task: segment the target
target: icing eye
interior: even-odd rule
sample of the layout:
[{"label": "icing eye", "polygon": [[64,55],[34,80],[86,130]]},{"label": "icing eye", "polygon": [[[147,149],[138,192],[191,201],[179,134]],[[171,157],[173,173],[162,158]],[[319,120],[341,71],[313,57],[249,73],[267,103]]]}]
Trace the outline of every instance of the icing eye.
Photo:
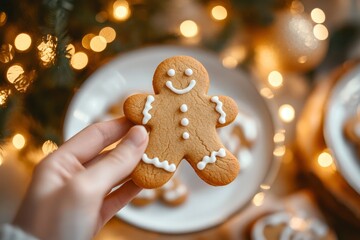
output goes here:
[{"label": "icing eye", "polygon": [[189,68],[185,70],[185,75],[190,76],[193,74],[193,70]]},{"label": "icing eye", "polygon": [[175,76],[175,70],[174,69],[170,69],[167,71],[167,75],[171,77]]}]

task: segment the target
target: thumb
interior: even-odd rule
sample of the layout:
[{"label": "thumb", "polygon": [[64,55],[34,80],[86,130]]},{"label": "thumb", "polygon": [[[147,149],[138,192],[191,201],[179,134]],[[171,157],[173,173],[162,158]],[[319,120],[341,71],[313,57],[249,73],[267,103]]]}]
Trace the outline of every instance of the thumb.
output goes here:
[{"label": "thumb", "polygon": [[125,179],[134,169],[140,160],[144,152],[148,142],[148,135],[146,129],[142,126],[133,126],[127,134],[116,147],[111,151],[100,161],[94,165],[89,167],[85,173],[84,172],[84,176],[88,181],[99,184],[100,189],[97,190],[107,193],[109,189],[110,189],[121,181]]}]

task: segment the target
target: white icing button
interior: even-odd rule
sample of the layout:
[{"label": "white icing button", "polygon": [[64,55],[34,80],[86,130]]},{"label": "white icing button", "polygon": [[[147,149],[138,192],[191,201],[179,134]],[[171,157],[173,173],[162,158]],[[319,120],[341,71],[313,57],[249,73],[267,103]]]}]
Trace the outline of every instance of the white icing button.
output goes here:
[{"label": "white icing button", "polygon": [[185,75],[190,76],[193,74],[193,70],[189,68],[185,70]]},{"label": "white icing button", "polygon": [[190,121],[186,118],[182,118],[181,121],[181,125],[184,126],[188,126],[189,122]]},{"label": "white icing button", "polygon": [[174,69],[170,69],[167,71],[167,75],[171,77],[175,76],[175,70]]},{"label": "white icing button", "polygon": [[178,88],[174,87],[171,81],[167,81],[166,84],[167,87],[173,92],[180,95],[183,94],[185,94],[189,92],[194,88],[196,84],[196,80],[192,79],[189,83],[189,84],[186,88],[180,89],[176,89]]},{"label": "white icing button", "polygon": [[184,140],[185,138],[185,140],[189,139],[190,136],[188,132],[184,132],[182,136]]},{"label": "white icing button", "polygon": [[184,113],[188,111],[188,106],[186,104],[182,104],[180,108],[181,112],[183,112]]}]

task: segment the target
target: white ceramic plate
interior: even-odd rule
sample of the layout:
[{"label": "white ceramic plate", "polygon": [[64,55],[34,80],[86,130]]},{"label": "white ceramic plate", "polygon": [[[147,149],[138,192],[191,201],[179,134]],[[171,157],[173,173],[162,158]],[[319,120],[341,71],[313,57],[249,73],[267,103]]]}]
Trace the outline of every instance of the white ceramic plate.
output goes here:
[{"label": "white ceramic plate", "polygon": [[355,114],[357,108],[360,104],[360,66],[358,66],[344,76],[341,81],[338,82],[333,89],[328,102],[327,111],[325,117],[324,130],[324,134],[327,146],[331,149],[335,157],[335,161],[337,168],[350,185],[360,194],[360,162],[356,154],[354,146],[345,138],[343,131],[344,123],[350,116]]},{"label": "white ceramic plate", "polygon": [[159,203],[155,203],[145,208],[139,208],[127,206],[118,213],[118,217],[134,225],[149,230],[167,233],[185,233],[203,230],[223,222],[247,204],[259,189],[260,184],[264,182],[273,165],[273,142],[274,130],[271,116],[266,104],[250,81],[249,77],[240,71],[227,69],[223,67],[216,55],[199,49],[173,46],[160,46],[141,49],[121,55],[99,69],[87,80],[76,94],[71,103],[66,116],[64,128],[64,137],[67,139],[104,114],[108,106],[135,92],[152,92],[152,76],[158,64],[166,58],[176,55],[187,55],[195,57],[206,67],[209,73],[211,85],[209,91],[209,95],[216,94],[227,95],[235,99],[238,104],[240,111],[250,113],[255,120],[258,136],[251,150],[251,162],[246,164],[235,181],[225,187],[217,187],[209,186],[199,179],[190,166],[184,160],[180,165],[177,174],[181,181],[188,186],[190,193],[187,202],[182,206],[175,208],[169,208]]}]

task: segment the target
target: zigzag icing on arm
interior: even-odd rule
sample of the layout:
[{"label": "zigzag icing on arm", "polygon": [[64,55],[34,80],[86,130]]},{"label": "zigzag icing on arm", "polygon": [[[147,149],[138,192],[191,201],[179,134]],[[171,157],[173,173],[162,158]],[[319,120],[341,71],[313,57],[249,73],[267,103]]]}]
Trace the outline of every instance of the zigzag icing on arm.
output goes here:
[{"label": "zigzag icing on arm", "polygon": [[223,157],[227,156],[226,155],[226,152],[224,148],[220,148],[219,151],[212,151],[210,155],[211,156],[207,156],[203,157],[202,161],[198,162],[197,167],[199,170],[203,170],[209,162],[210,163],[215,163],[217,159],[216,160],[216,156]]},{"label": "zigzag icing on arm", "polygon": [[155,167],[163,169],[169,172],[175,172],[176,168],[176,165],[173,163],[169,164],[168,160],[160,161],[158,157],[150,158],[148,157],[146,153],[144,153],[142,157],[142,159],[145,163],[154,165]]},{"label": "zigzag icing on arm", "polygon": [[219,120],[218,118],[219,123],[224,124],[226,121],[226,113],[224,112],[222,106],[223,108],[223,103],[220,101],[218,96],[213,96],[211,99],[212,102],[216,103],[216,107],[215,109],[220,115]]},{"label": "zigzag icing on arm", "polygon": [[144,108],[142,112],[143,116],[144,116],[142,120],[142,124],[146,124],[151,118],[152,117],[150,113],[149,112],[152,108],[151,104],[154,102],[155,98],[151,95],[150,95],[148,96],[147,97],[147,98]]}]

